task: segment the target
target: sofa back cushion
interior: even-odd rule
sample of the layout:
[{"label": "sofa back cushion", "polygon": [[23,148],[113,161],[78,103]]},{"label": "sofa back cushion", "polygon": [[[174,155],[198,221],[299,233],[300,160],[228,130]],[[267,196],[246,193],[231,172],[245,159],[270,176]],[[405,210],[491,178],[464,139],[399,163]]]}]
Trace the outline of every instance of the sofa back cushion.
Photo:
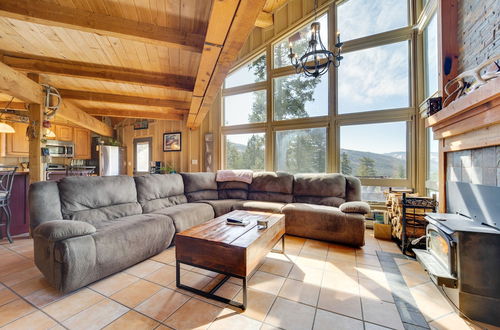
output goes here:
[{"label": "sofa back cushion", "polygon": [[184,184],[181,175],[177,174],[150,174],[148,175],[134,177],[136,185],[138,202],[141,204],[144,213],[149,213],[168,207],[188,202],[184,193]]},{"label": "sofa back cushion", "polygon": [[224,182],[217,182],[218,190],[218,195],[219,199],[242,199],[246,200],[248,198],[248,194],[249,184],[244,182],[234,181],[228,181]]},{"label": "sofa back cushion", "polygon": [[142,209],[137,200],[137,193],[133,177],[123,176],[95,177],[73,176],[63,178],[58,184],[61,206],[62,215],[64,219],[68,219],[84,221],[89,221],[93,223],[104,220],[110,220],[127,216],[142,214]]},{"label": "sofa back cushion", "polygon": [[345,176],[346,180],[346,201],[361,201],[361,183],[359,179],[353,176]]},{"label": "sofa back cushion", "polygon": [[331,173],[329,174],[299,174],[295,175],[293,192],[294,196],[294,201],[298,203],[307,203],[337,207],[346,201],[346,180],[343,174]]},{"label": "sofa back cushion", "polygon": [[217,200],[218,198],[217,184],[216,180],[215,173],[209,172],[194,172],[192,173],[181,173],[184,183],[184,191],[188,201],[193,202],[200,200]]},{"label": "sofa back cushion", "polygon": [[255,172],[253,176],[253,180],[249,187],[248,199],[253,200],[275,202],[291,203],[293,200],[293,175],[281,172]]},{"label": "sofa back cushion", "polygon": [[62,220],[61,207],[58,184],[54,181],[44,181],[40,182],[31,183],[29,190],[29,198],[30,226],[32,231],[39,225],[45,222],[55,220]]}]

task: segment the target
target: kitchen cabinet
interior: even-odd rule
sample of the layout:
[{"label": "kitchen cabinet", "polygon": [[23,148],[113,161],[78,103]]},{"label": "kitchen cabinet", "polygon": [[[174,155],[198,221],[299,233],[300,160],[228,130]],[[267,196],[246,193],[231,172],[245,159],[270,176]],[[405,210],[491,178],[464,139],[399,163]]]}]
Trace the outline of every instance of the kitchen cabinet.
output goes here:
[{"label": "kitchen cabinet", "polygon": [[62,125],[55,125],[55,129],[56,139],[60,141],[73,141],[74,135],[74,131],[73,127]]},{"label": "kitchen cabinet", "polygon": [[74,139],[73,138],[74,146],[74,159],[91,159],[91,134],[89,130],[81,128],[77,128],[75,127],[73,131]]},{"label": "kitchen cabinet", "polygon": [[15,133],[6,134],[6,148],[5,152],[6,156],[27,157],[29,156],[29,140],[26,134],[26,130],[29,124],[21,123],[8,123],[15,129]]}]

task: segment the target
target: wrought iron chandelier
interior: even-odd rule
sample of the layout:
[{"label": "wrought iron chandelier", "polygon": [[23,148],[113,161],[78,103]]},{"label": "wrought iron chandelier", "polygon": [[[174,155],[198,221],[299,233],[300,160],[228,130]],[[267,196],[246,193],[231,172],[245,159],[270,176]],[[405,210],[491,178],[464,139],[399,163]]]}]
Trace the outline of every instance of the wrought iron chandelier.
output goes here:
[{"label": "wrought iron chandelier", "polygon": [[317,20],[317,16],[316,12],[317,6],[317,0],[315,0],[315,20],[311,25],[311,37],[308,43],[308,47],[305,53],[299,58],[293,51],[291,41],[289,44],[289,57],[292,64],[295,68],[297,73],[303,73],[307,77],[312,77],[316,78],[326,73],[331,65],[338,68],[343,57],[341,55],[341,49],[343,44],[340,40],[340,32],[337,32],[337,41],[333,52],[326,49],[321,39],[320,32],[320,24]]}]

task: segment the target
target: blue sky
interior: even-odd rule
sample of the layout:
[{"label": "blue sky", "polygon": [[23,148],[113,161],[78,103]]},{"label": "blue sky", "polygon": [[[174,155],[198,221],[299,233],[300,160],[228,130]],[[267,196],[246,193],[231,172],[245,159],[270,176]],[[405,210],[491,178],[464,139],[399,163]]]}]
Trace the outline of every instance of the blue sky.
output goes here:
[{"label": "blue sky", "polygon": [[[409,107],[409,83],[408,40],[390,44],[344,54],[344,58],[338,72],[338,110],[339,114],[405,107]],[[408,24],[407,9],[407,0],[349,0],[338,7],[338,28],[344,41],[403,27]],[[406,150],[406,122],[347,126],[341,129],[341,147],[348,149],[384,153]],[[251,110],[251,98],[245,95],[226,98],[226,108],[231,110],[226,112],[226,119],[233,124],[245,123]],[[328,85],[327,76],[324,76],[321,83],[315,88],[314,101],[306,103],[306,109],[311,116],[327,114],[328,100]],[[244,66],[226,79],[226,84],[233,86],[250,83],[256,80]],[[244,143],[250,136],[232,137],[235,142]],[[326,23],[322,23],[322,33],[326,30]],[[288,37],[282,41],[288,43]],[[308,24],[304,31],[310,29]]]}]

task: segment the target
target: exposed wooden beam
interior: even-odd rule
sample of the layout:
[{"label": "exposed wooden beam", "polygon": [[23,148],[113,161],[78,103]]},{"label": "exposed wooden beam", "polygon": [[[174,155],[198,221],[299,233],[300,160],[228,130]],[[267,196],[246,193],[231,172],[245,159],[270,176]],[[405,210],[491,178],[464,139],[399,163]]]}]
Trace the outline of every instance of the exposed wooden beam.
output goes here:
[{"label": "exposed wooden beam", "polygon": [[[204,96],[200,107],[197,109],[190,108],[190,116],[188,116],[187,126],[191,128],[196,128],[200,126],[204,118],[211,107],[222,84],[229,71],[237,58],[237,56],[248,36],[253,29],[257,17],[262,10],[266,0],[240,0],[239,4],[226,37],[222,49],[210,78],[209,82],[203,95],[193,92],[193,96]],[[196,79],[205,73],[199,71]],[[212,22],[212,13],[211,15],[209,26]],[[193,113],[197,114],[193,121]],[[207,38],[210,36],[207,32]],[[222,15],[227,14],[221,12]]]},{"label": "exposed wooden beam", "polygon": [[0,92],[4,93],[26,102],[37,104],[42,104],[44,99],[44,94],[43,89],[40,85],[19,72],[0,62]]},{"label": "exposed wooden beam", "polygon": [[136,41],[174,48],[197,52],[201,52],[203,44],[203,36],[199,34],[189,33],[165,27],[140,22],[119,17],[115,17],[89,11],[60,6],[56,3],[42,0],[2,0],[0,3],[0,15],[6,17],[51,26],[56,26],[88,32],[101,35]]},{"label": "exposed wooden beam", "polygon": [[262,28],[266,28],[272,26],[274,23],[273,19],[273,15],[274,14],[263,11],[258,15],[256,22],[255,21],[255,26]]},{"label": "exposed wooden beam", "polygon": [[[44,166],[42,156],[41,149],[43,145],[42,141],[43,137],[43,124],[45,108],[42,101],[41,104],[33,103],[29,104],[29,109],[28,111],[30,131],[32,132],[29,136],[29,153],[30,174],[29,178],[31,183],[45,180]],[[27,78],[40,87],[40,75],[30,73]]]},{"label": "exposed wooden beam", "polygon": [[267,0],[265,4],[261,13],[260,12],[255,23],[255,26],[263,28],[271,27],[274,23],[273,17],[273,13],[276,9],[285,4],[288,0]]},{"label": "exposed wooden beam", "polygon": [[183,115],[178,114],[174,114],[166,112],[152,111],[126,110],[97,109],[85,109],[85,112],[93,116],[105,116],[110,117],[129,118],[144,119],[167,120],[181,121],[184,119]]},{"label": "exposed wooden beam", "polygon": [[88,129],[100,135],[107,136],[113,136],[113,129],[109,126],[101,121],[95,118],[83,111],[73,104],[71,102],[63,100],[61,107],[57,110],[56,115],[57,118],[63,119],[81,127]]},{"label": "exposed wooden beam", "polygon": [[150,72],[103,65],[92,64],[79,62],[58,60],[49,58],[33,57],[29,57],[6,54],[3,57],[3,62],[9,66],[22,71],[52,74],[65,76],[91,78],[90,79],[154,86],[192,92],[194,84],[194,78],[192,77],[154,72]]},{"label": "exposed wooden beam", "polygon": [[66,99],[70,99],[86,101],[105,102],[113,103],[130,104],[146,106],[150,106],[171,108],[181,110],[188,110],[191,103],[183,101],[143,97],[117,94],[83,91],[64,89],[58,89],[62,97]]},{"label": "exposed wooden beam", "polygon": [[22,102],[10,102],[10,103],[7,101],[0,101],[0,110],[5,108],[15,110],[24,110],[24,111],[28,110],[27,108],[27,104]]}]

